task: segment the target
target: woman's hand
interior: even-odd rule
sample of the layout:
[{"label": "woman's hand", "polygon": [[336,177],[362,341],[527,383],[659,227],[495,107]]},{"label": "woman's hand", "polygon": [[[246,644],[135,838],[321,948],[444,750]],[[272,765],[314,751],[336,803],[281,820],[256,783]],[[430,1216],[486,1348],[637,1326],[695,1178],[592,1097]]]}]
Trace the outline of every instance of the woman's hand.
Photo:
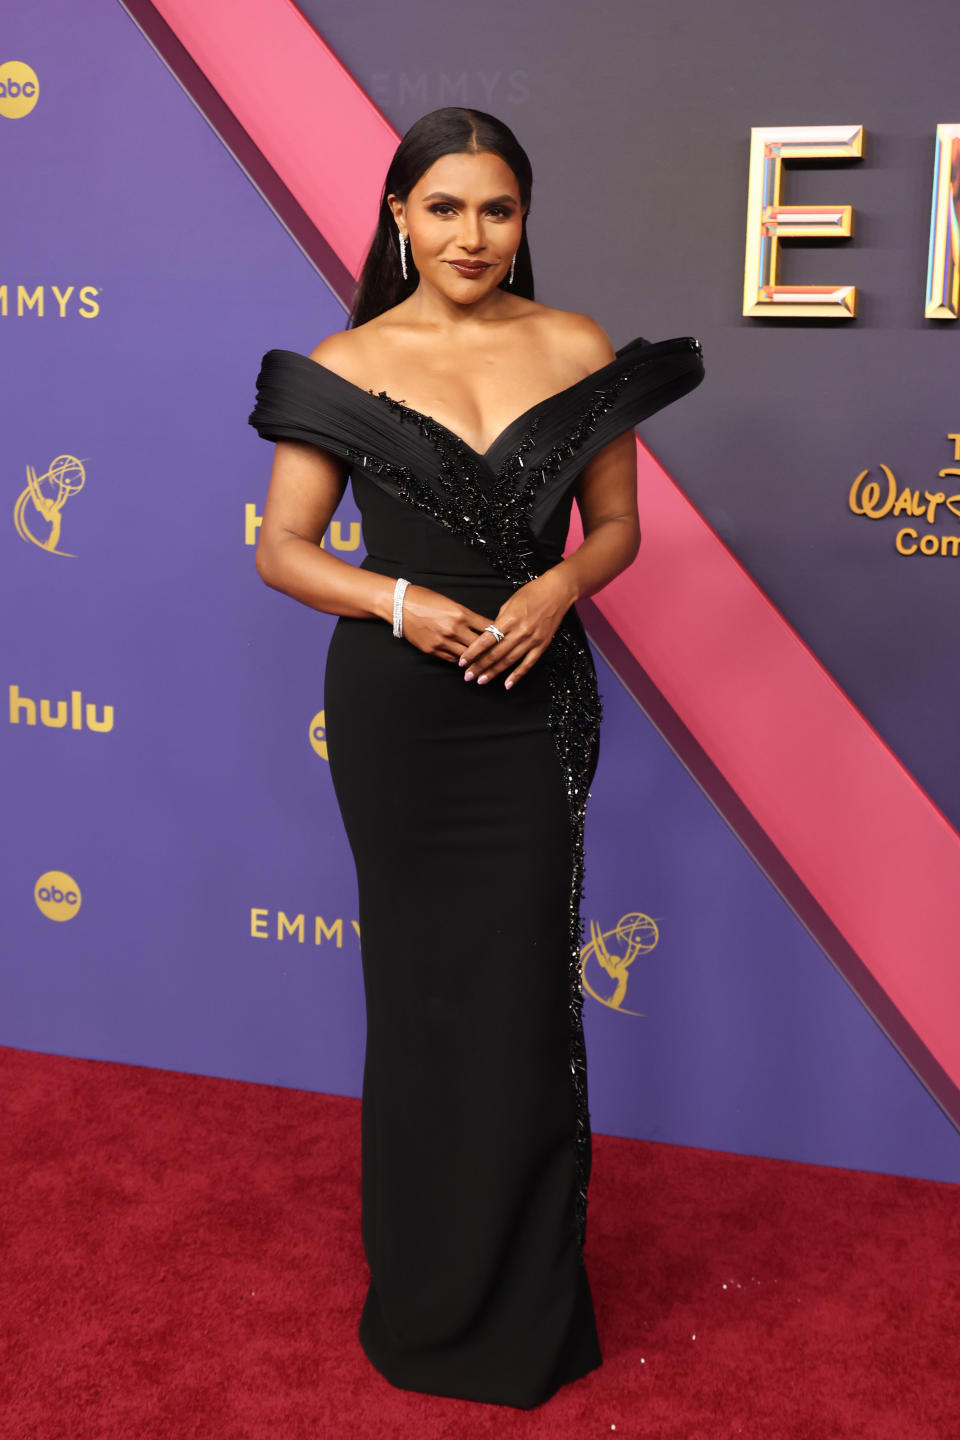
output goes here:
[{"label": "woman's hand", "polygon": [[[404,592],[402,606],[403,636],[423,652],[454,662],[460,658],[465,646],[470,646],[491,622],[488,618],[430,588],[411,583]],[[492,641],[493,637],[488,631],[486,637]]]},{"label": "woman's hand", "polygon": [[566,612],[577,597],[567,580],[562,562],[514,592],[501,608],[493,622],[505,637],[499,642],[491,632],[484,631],[473,640],[460,657],[459,664],[465,667],[464,679],[468,681],[477,676],[480,685],[513,666],[504,684],[508,689],[529,670],[547,648]]}]

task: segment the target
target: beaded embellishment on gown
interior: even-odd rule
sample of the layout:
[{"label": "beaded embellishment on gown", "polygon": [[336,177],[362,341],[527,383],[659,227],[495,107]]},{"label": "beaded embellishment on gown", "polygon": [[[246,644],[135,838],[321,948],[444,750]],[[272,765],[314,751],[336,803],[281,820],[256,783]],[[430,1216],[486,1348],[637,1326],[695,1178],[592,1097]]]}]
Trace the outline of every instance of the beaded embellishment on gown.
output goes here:
[{"label": "beaded embellishment on gown", "polygon": [[[325,704],[331,773],[357,869],[367,1022],[363,1107],[363,1235],[371,1277],[359,1335],[372,1362],[397,1386],[530,1408],[601,1362],[584,1260],[591,1151],[580,963],[585,803],[597,762],[602,709],[593,661],[579,617],[571,608],[540,660],[513,691],[464,685],[460,668],[399,643],[380,620],[338,619],[327,659]],[[295,351],[271,350],[263,358],[251,422],[264,438],[306,440],[347,461],[363,524],[367,568],[440,590],[492,619],[510,593],[561,560],[576,480],[589,459],[610,440],[695,387],[703,377],[702,350],[693,336],[650,344],[639,337],[618,351],[614,361],[518,416],[481,455],[443,424],[383,392],[366,391]],[[393,708],[404,713],[388,766],[374,722]],[[389,814],[402,829],[405,882],[393,873]],[[438,968],[435,948],[453,944],[454,973]],[[457,1104],[430,1091],[430,1081],[458,1095]],[[426,1129],[440,1148],[420,1158]],[[469,934],[457,934],[476,906],[481,912]],[[444,874],[453,899],[430,880]],[[419,1268],[400,1253],[423,1253]],[[450,1192],[431,1206],[433,1188]],[[490,1051],[503,1062],[491,1072]]]}]

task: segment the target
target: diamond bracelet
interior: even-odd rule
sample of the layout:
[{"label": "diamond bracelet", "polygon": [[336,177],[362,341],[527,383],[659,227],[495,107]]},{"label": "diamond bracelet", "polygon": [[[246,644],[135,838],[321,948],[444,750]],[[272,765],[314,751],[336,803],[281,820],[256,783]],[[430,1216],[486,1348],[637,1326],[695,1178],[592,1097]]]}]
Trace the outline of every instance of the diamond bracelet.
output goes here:
[{"label": "diamond bracelet", "polygon": [[402,611],[404,594],[409,582],[405,579],[398,578],[395,586],[393,600],[393,633],[395,637],[402,638],[403,632],[403,615]]}]

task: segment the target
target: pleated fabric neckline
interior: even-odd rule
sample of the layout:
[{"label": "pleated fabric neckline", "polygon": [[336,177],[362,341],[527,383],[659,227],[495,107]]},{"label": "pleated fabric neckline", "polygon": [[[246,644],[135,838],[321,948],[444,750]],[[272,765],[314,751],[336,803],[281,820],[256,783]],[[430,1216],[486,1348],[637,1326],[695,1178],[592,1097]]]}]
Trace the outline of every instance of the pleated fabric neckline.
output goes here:
[{"label": "pleated fabric neckline", "polygon": [[693,337],[678,337],[651,343],[640,337],[636,337],[617,350],[615,357],[603,366],[529,407],[507,424],[484,451],[477,451],[460,435],[433,417],[396,399],[383,390],[365,389],[308,356],[295,351],[276,348],[268,353],[289,357],[313,369],[318,385],[326,383],[350,393],[379,408],[386,404],[393,412],[432,427],[475,462],[495,473],[497,456],[509,450],[518,433],[553,407],[574,404],[579,397],[609,382],[626,361],[635,366],[638,359],[637,348],[644,348],[643,361],[655,362],[673,349],[699,347]]}]

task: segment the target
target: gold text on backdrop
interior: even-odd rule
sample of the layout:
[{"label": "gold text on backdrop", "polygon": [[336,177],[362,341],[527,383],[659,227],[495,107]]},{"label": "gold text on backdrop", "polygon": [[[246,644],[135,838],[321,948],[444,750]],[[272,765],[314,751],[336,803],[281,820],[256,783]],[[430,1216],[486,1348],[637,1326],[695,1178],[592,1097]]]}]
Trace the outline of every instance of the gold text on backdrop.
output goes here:
[{"label": "gold text on backdrop", "polygon": [[[752,127],[749,162],[743,315],[754,318],[821,318],[854,319],[857,312],[857,288],[851,284],[793,285],[780,283],[780,241],[786,239],[850,239],[854,230],[853,206],[840,204],[784,205],[781,200],[785,161],[856,160],[863,158],[865,133],[863,125]],[[938,124],[936,131],[927,275],[924,316],[929,319],[956,320],[960,315],[960,124]]]}]

